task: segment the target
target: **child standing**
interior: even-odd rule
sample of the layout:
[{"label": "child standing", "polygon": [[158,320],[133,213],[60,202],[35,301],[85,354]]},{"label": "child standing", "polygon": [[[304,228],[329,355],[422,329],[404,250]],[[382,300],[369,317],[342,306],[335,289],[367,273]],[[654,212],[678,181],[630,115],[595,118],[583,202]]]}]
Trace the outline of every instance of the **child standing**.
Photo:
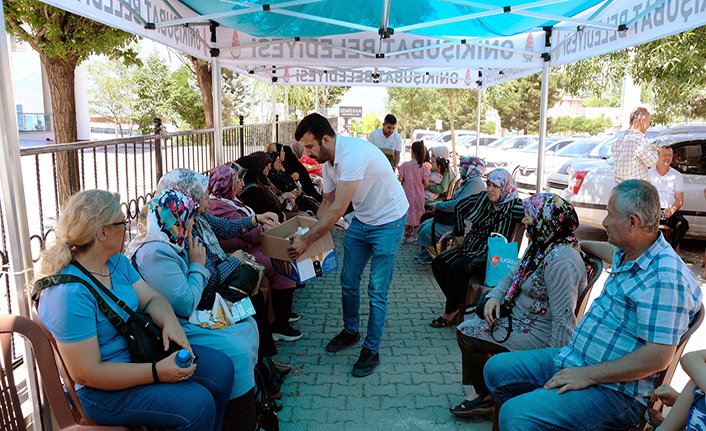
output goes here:
[{"label": "child standing", "polygon": [[412,160],[404,163],[398,168],[398,176],[401,182],[409,203],[407,222],[402,242],[415,243],[418,236],[416,231],[420,224],[420,219],[425,211],[424,207],[425,201],[424,191],[429,183],[430,172],[428,168],[424,163],[424,159],[426,151],[422,142],[418,141],[412,144],[411,151]]}]

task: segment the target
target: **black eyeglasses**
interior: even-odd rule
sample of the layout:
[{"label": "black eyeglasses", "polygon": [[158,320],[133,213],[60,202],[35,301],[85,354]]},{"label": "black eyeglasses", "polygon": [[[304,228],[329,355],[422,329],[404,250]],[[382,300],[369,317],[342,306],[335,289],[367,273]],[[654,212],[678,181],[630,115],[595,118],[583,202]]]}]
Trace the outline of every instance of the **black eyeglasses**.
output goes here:
[{"label": "black eyeglasses", "polygon": [[129,224],[130,223],[129,220],[126,220],[122,222],[118,222],[108,225],[109,226],[118,226],[122,225],[124,230],[128,230]]}]

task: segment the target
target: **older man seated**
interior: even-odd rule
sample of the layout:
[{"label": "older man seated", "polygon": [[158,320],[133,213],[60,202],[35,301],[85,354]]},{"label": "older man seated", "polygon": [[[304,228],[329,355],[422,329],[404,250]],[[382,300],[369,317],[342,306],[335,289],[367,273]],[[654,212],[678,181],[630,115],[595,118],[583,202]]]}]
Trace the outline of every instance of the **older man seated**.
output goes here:
[{"label": "older man seated", "polygon": [[612,192],[603,224],[608,232],[608,243],[581,242],[582,249],[612,263],[612,271],[601,294],[576,328],[569,344],[563,347],[495,355],[487,364],[484,375],[487,385],[500,407],[499,424],[502,430],[582,429],[587,430],[622,429],[638,424],[643,415],[658,372],[666,368],[674,356],[680,337],[685,333],[692,318],[701,306],[702,295],[697,279],[661,235],[658,229],[660,214],[658,192],[652,185],[642,180],[628,180],[617,185]]}]

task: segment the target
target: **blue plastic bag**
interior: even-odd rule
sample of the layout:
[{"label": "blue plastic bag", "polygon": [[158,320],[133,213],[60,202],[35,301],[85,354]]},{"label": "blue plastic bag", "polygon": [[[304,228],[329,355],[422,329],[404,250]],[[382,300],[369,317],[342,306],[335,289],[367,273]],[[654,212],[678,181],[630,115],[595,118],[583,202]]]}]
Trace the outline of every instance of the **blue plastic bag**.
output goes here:
[{"label": "blue plastic bag", "polygon": [[518,260],[518,243],[514,242],[508,243],[506,238],[502,235],[497,233],[492,233],[488,240],[488,253],[486,263],[486,272],[485,285],[489,287],[493,287],[497,285],[502,278],[509,273],[516,264]]}]

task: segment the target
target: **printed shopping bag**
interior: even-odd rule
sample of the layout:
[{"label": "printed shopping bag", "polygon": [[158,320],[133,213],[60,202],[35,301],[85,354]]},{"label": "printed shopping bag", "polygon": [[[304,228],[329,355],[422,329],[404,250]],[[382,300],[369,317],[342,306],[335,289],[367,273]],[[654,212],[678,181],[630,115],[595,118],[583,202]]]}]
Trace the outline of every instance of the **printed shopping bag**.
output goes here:
[{"label": "printed shopping bag", "polygon": [[518,243],[514,242],[508,243],[506,238],[502,235],[497,233],[492,233],[488,240],[488,252],[486,264],[486,274],[485,285],[489,287],[493,287],[497,285],[502,278],[514,267],[518,260]]}]

